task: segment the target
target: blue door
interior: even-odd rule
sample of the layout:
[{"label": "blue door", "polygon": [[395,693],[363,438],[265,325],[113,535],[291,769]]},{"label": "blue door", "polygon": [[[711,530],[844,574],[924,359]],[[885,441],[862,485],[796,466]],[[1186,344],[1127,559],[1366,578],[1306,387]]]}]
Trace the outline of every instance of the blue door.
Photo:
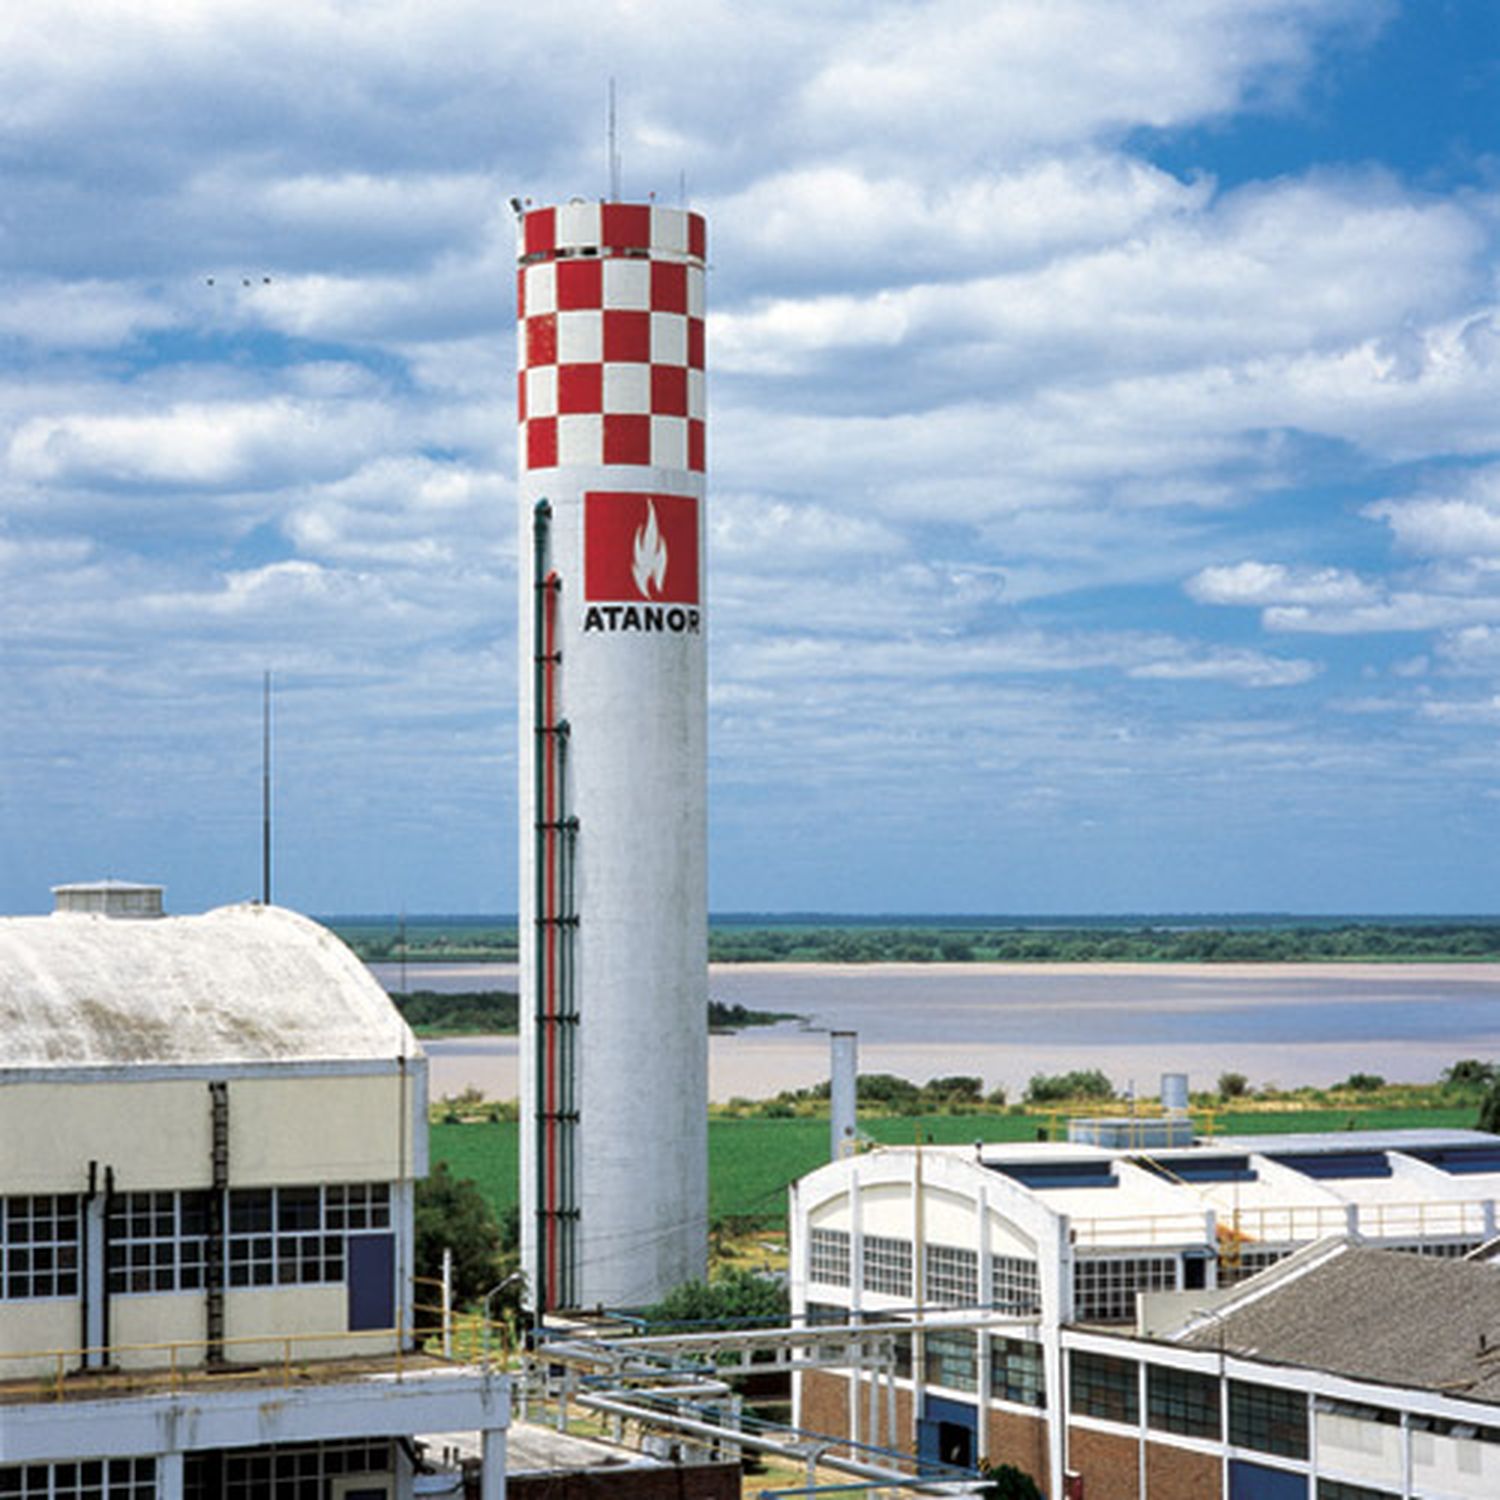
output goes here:
[{"label": "blue door", "polygon": [[1229,1500],[1307,1500],[1307,1481],[1304,1475],[1236,1459],[1229,1464]]},{"label": "blue door", "polygon": [[395,1324],[395,1237],[391,1234],[352,1235],[347,1241],[348,1326],[351,1331],[393,1328]]},{"label": "blue door", "polygon": [[918,1422],[918,1458],[924,1462],[939,1463],[965,1468],[973,1468],[977,1451],[977,1411],[974,1405],[928,1395],[924,1402],[924,1414]]}]

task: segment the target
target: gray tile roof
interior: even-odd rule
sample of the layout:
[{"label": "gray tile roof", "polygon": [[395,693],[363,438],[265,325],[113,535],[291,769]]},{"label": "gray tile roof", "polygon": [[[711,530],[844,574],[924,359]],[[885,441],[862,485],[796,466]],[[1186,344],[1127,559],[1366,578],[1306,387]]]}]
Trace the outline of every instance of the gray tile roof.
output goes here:
[{"label": "gray tile roof", "polygon": [[1269,1289],[1261,1292],[1252,1281],[1219,1318],[1211,1318],[1181,1340],[1186,1343],[1240,1355],[1372,1381],[1500,1403],[1500,1269],[1491,1263],[1475,1263],[1349,1246],[1299,1274],[1276,1281],[1268,1274]]}]

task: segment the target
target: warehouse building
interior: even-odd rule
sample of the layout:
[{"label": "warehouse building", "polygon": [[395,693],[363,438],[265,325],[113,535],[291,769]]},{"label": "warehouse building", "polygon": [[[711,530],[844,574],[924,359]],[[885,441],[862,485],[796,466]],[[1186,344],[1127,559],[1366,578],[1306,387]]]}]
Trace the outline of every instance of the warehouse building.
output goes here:
[{"label": "warehouse building", "polygon": [[483,1430],[487,1497],[502,1494],[507,1392],[504,1379],[420,1357],[413,1348],[413,1185],[426,1171],[426,1061],[410,1031],[366,968],[328,931],[281,908],[243,905],[187,917],[160,916],[160,889],[109,884],[60,888],[53,916],[0,920],[0,1495],[66,1500],[172,1500],[232,1496],[239,1500],[365,1500],[413,1493],[417,1431]]},{"label": "warehouse building", "polygon": [[[1500,1141],[1472,1131],[1408,1131],[1361,1135],[1238,1137],[1152,1151],[1071,1143],[878,1150],[831,1163],[794,1184],[791,1208],[793,1314],[813,1323],[908,1324],[892,1371],[805,1372],[795,1385],[797,1425],[958,1462],[1011,1462],[1033,1473],[1049,1495],[1062,1495],[1067,1474],[1081,1474],[1088,1497],[1227,1496],[1240,1500],[1307,1494],[1312,1468],[1291,1466],[1284,1491],[1249,1469],[1230,1471],[1225,1444],[1207,1437],[1177,1444],[1196,1459],[1186,1480],[1150,1468],[1160,1435],[1143,1440],[1139,1382],[1148,1357],[1122,1348],[1137,1339],[1138,1300],[1175,1309],[1178,1320],[1264,1286],[1267,1268],[1301,1266],[1297,1254],[1331,1238],[1417,1255],[1382,1259],[1427,1270],[1445,1259],[1461,1274],[1491,1276],[1493,1268],[1455,1263],[1494,1237],[1500,1188]],[[1219,1357],[1187,1343],[1149,1361],[1199,1372]],[[1358,1492],[1318,1480],[1318,1500],[1365,1500]],[[1131,1430],[1132,1462],[1124,1465],[1121,1426]],[[1298,1377],[1307,1393],[1323,1378],[1315,1371]],[[1116,1398],[1119,1421],[1097,1415]]]}]

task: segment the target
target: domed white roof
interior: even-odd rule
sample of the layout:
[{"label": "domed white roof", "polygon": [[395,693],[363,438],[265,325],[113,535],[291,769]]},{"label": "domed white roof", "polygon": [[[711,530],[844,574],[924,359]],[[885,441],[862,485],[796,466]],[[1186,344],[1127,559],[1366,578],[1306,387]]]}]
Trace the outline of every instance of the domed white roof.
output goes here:
[{"label": "domed white roof", "polygon": [[201,915],[129,921],[72,913],[0,919],[0,1068],[93,1067],[131,1064],[213,1064],[373,1060],[420,1056],[420,1047],[381,986],[342,941],[315,922],[282,908],[246,904],[220,908]]}]

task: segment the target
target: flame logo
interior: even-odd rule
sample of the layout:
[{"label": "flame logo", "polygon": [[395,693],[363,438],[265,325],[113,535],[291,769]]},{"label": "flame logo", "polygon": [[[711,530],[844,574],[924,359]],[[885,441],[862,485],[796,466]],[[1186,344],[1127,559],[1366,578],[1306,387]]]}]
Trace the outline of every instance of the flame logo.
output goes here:
[{"label": "flame logo", "polygon": [[654,503],[648,501],[646,520],[636,530],[633,543],[632,576],[638,590],[643,598],[649,599],[659,594],[665,581],[668,563],[668,552],[659,528]]}]

